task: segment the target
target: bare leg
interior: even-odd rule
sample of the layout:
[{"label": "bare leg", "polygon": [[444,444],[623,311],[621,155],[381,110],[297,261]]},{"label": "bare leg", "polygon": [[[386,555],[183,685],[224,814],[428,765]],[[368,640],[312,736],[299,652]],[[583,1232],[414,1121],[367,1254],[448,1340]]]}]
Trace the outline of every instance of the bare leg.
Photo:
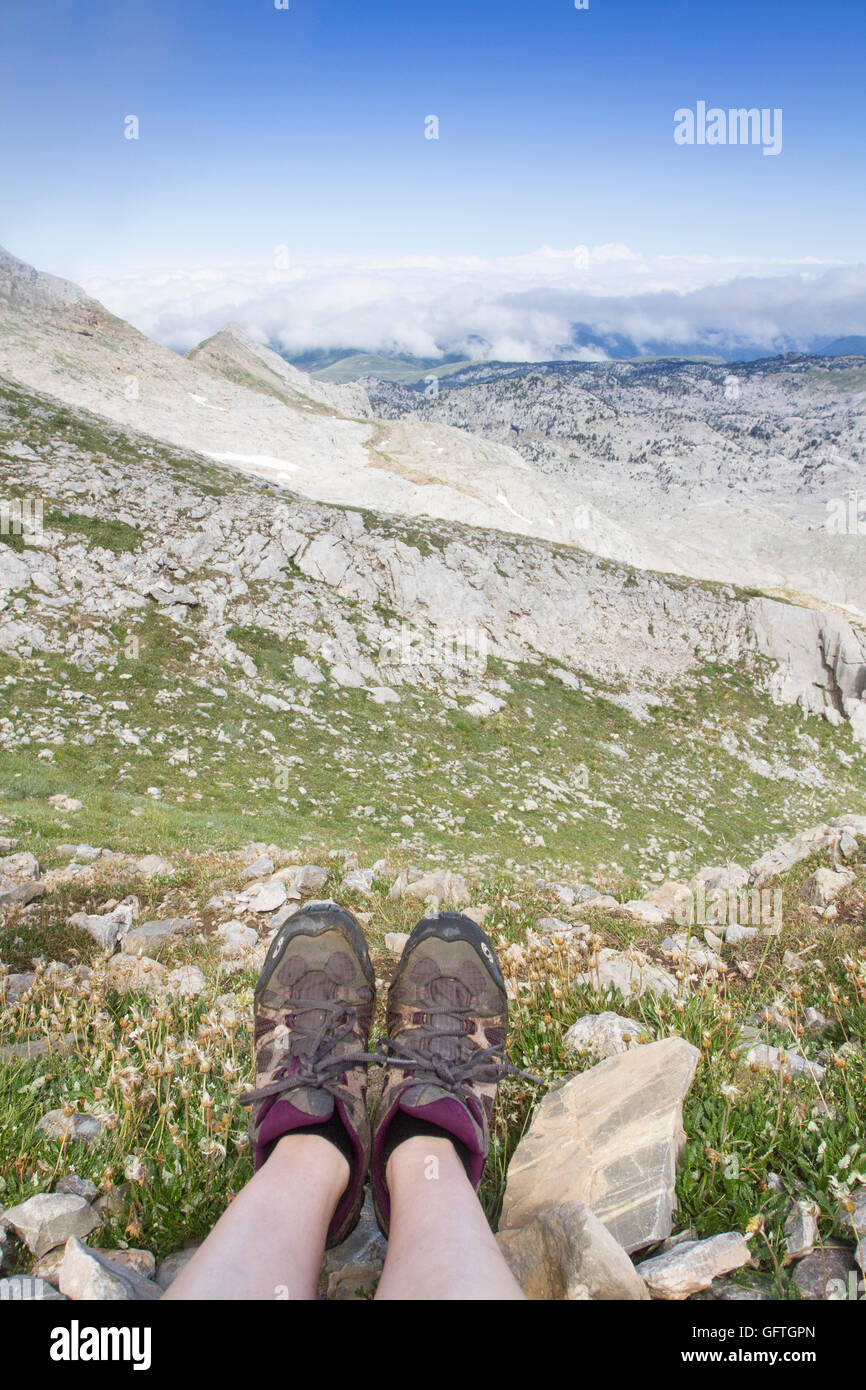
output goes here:
[{"label": "bare leg", "polygon": [[349,1179],[349,1164],[336,1147],[321,1136],[296,1134],[281,1139],[262,1167],[227,1208],[213,1230],[164,1295],[166,1299],[309,1300],[315,1297],[329,1223]]},{"label": "bare leg", "polygon": [[377,1299],[450,1300],[520,1300],[525,1297],[505,1262],[456,1151],[448,1139],[415,1137],[397,1146],[386,1167],[386,1177],[391,1198],[391,1227],[386,1261],[376,1295]]}]

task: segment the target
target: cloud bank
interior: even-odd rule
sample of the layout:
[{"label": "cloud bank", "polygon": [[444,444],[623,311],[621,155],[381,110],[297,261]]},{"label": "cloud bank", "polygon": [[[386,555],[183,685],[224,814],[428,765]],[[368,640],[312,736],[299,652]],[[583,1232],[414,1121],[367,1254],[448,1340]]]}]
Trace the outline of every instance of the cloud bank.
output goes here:
[{"label": "cloud bank", "polygon": [[560,250],[549,248],[505,259],[410,257],[389,259],[294,256],[277,247],[271,264],[202,266],[86,281],[87,292],[156,340],[179,351],[187,350],[234,319],[256,338],[292,353],[347,348],[433,358],[451,354],[476,360],[527,361],[604,359],[623,342],[649,353],[671,343],[729,355],[758,348],[768,351],[807,350],[837,337],[866,334],[866,267],[832,264],[809,258],[776,261],[672,255],[649,258],[620,244]]}]

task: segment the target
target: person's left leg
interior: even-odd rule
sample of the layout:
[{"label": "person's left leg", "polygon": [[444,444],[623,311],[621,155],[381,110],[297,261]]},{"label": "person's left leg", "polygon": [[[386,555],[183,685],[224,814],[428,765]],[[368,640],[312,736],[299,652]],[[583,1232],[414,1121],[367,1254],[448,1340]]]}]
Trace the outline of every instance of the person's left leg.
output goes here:
[{"label": "person's left leg", "polygon": [[350,1177],[348,1161],[332,1143],[318,1135],[296,1132],[278,1141],[266,1162],[230,1204],[213,1230],[167,1291],[165,1299],[305,1300],[314,1299],[329,1225]]}]

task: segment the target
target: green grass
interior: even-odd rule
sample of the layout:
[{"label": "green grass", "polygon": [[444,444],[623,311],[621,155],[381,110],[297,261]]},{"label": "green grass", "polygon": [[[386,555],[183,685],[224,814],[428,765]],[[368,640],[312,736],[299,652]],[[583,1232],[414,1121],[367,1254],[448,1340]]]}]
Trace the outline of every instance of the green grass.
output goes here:
[{"label": "green grass", "polygon": [[80,514],[51,511],[45,515],[44,522],[46,529],[59,530],[68,535],[84,537],[90,546],[102,547],[115,553],[132,552],[140,546],[143,538],[141,532],[135,527],[117,519],[107,519]]}]

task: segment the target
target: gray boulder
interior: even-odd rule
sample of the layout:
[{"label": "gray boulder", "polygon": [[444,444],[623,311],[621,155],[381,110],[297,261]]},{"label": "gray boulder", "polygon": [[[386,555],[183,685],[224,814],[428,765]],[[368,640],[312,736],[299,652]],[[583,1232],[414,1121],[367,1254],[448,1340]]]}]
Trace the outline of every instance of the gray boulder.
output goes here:
[{"label": "gray boulder", "polygon": [[514,1276],[529,1300],[587,1301],[644,1300],[649,1297],[646,1287],[626,1253],[602,1223],[584,1203],[569,1201],[539,1215],[519,1229],[501,1231],[496,1240]]}]

